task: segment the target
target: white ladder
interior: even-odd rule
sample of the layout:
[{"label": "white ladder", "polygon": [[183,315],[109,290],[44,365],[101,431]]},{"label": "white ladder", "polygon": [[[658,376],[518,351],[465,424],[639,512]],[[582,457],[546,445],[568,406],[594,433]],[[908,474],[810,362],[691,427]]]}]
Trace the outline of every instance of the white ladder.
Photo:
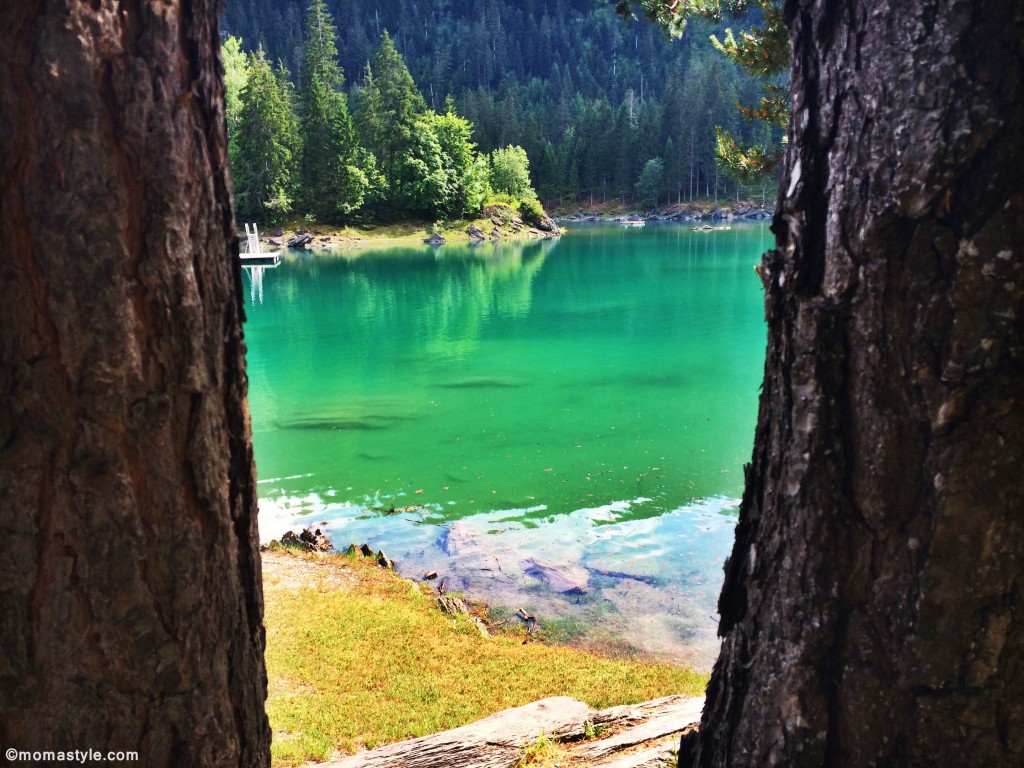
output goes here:
[{"label": "white ladder", "polygon": [[250,226],[247,222],[245,225],[245,229],[247,241],[247,255],[258,255],[261,253],[258,233],[257,228],[255,223],[252,224],[252,230],[250,233]]}]

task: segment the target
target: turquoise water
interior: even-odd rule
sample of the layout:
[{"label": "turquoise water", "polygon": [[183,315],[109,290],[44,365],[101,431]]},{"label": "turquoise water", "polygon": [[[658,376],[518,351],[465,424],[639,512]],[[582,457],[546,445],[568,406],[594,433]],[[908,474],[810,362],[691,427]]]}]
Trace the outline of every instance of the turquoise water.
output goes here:
[{"label": "turquoise water", "polygon": [[[582,227],[557,240],[330,252],[291,252],[279,268],[247,276],[250,397],[264,533],[297,523],[323,526],[338,546],[366,542],[386,550],[408,576],[428,567],[450,576],[452,586],[513,607],[529,603],[543,616],[582,620],[588,635],[671,658],[701,661],[714,643],[714,607],[742,483],[742,465],[750,459],[765,341],[761,290],[752,268],[771,241],[761,224],[699,234],[677,224],[633,229],[604,226]],[[588,578],[586,589],[570,598],[535,576],[537,559]],[[659,620],[658,628],[628,626],[649,609]]]}]

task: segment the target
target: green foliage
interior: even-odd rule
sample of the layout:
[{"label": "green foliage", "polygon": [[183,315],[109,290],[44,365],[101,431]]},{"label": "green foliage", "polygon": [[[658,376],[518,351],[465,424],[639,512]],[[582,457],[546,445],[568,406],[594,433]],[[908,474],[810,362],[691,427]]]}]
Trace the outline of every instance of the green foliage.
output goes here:
[{"label": "green foliage", "polygon": [[300,72],[300,89],[304,91],[314,81],[318,81],[331,90],[340,90],[343,84],[343,74],[337,59],[336,30],[331,15],[327,9],[325,0],[310,0],[306,15],[302,48],[303,62]]},{"label": "green foliage", "polygon": [[647,161],[636,184],[637,196],[640,202],[647,205],[656,205],[664,183],[664,161],[660,158],[654,158]]},{"label": "green foliage", "polygon": [[360,152],[347,105],[346,95],[340,91],[344,78],[336,59],[335,28],[323,0],[311,0],[307,15],[303,50],[304,58],[300,80],[300,133],[303,147],[300,170],[302,205],[323,221],[336,223],[363,204],[371,183],[364,153]]},{"label": "green foliage", "polygon": [[547,215],[542,205],[536,197],[529,197],[522,199],[519,203],[519,210],[522,217],[525,221],[535,223],[539,222]]},{"label": "green foliage", "polygon": [[359,107],[356,112],[356,123],[363,146],[375,156],[379,168],[390,187],[402,173],[402,167],[416,144],[422,144],[423,137],[416,137],[418,116],[425,110],[425,104],[407,67],[395,48],[392,40],[385,29],[381,38],[380,45],[367,67],[362,84]]},{"label": "green foliage", "polygon": [[[761,1],[634,3],[637,15],[688,24],[683,43],[670,41],[653,23],[624,23],[613,12],[612,4],[593,1],[453,3],[450,0],[418,0],[417,3],[369,3],[368,0],[320,0],[336,19],[345,19],[336,43],[340,71],[364,73],[371,59],[398,74],[408,98],[381,98],[381,76],[370,62],[369,78],[345,86],[361,146],[374,156],[374,174],[360,161],[353,164],[369,181],[363,205],[376,214],[392,218],[403,215],[393,184],[397,179],[384,139],[410,148],[417,118],[428,106],[439,113],[457,112],[473,126],[472,139],[485,156],[498,147],[522,146],[530,161],[533,186],[545,201],[574,202],[581,194],[592,201],[635,200],[635,184],[647,160],[660,156],[665,161],[666,189],[675,201],[725,192],[730,167],[716,161],[716,125],[727,129],[738,146],[777,146],[781,130],[774,123],[768,132],[756,121],[743,121],[736,109],[736,102],[758,109],[762,88],[754,76],[712,48],[711,36],[730,46],[724,18],[734,12],[747,14],[732,23],[752,34],[766,23]],[[317,57],[306,51],[309,0],[228,0],[224,28],[245,36],[252,46],[262,39],[273,53],[297,64],[300,102],[307,63]],[[385,117],[381,112],[392,104],[420,101],[419,108]],[[384,29],[401,31],[382,42]],[[744,33],[736,32],[731,39],[742,43]],[[770,86],[784,87],[775,75]]]},{"label": "green foliage", "polygon": [[506,194],[518,199],[532,196],[536,196],[531,185],[528,156],[524,149],[518,146],[509,146],[492,151],[490,158],[490,185],[493,191]]},{"label": "green foliage", "polygon": [[487,193],[485,161],[475,152],[475,146],[471,140],[472,126],[465,120],[452,112],[441,115],[428,110],[417,118],[410,148],[398,163],[394,177],[393,202],[400,210],[418,215],[451,219],[478,211]]},{"label": "green foliage", "polygon": [[[649,17],[657,21],[672,33],[680,32],[687,17],[697,16],[718,21],[724,16],[744,14],[755,8],[759,11],[762,21],[737,36],[727,27],[723,41],[712,35],[713,45],[729,59],[761,80],[763,90],[757,107],[738,105],[741,112],[747,118],[785,127],[789,116],[787,91],[779,84],[791,65],[791,51],[781,0],[634,0],[620,0],[616,6],[619,13],[630,14],[632,5],[639,5]],[[769,142],[743,146],[726,127],[716,126],[715,151],[724,168],[732,177],[742,181],[759,181],[773,172],[782,158],[781,145],[770,146]]]},{"label": "green foliage", "polygon": [[240,217],[265,220],[269,223],[279,223],[291,210],[295,187],[292,171],[293,162],[299,145],[296,122],[291,102],[291,89],[284,71],[274,74],[261,48],[250,59],[248,79],[240,95],[240,111],[237,130],[238,161],[234,168],[236,206]]},{"label": "green foliage", "polygon": [[238,162],[237,138],[242,107],[241,93],[247,81],[249,72],[248,57],[241,47],[242,42],[238,37],[228,36],[222,44],[221,53],[225,71],[224,77],[225,85],[225,111],[229,143],[229,156],[233,166]]}]

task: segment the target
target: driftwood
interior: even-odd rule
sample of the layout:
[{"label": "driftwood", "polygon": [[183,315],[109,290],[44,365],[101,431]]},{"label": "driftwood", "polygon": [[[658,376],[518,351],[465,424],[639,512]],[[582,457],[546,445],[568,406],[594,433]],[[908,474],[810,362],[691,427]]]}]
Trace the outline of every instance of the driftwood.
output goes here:
[{"label": "driftwood", "polygon": [[[628,748],[646,743],[680,731],[691,724],[699,722],[703,705],[703,698],[671,697],[659,700],[659,706],[647,708],[637,707],[630,711],[623,712],[619,720],[604,721],[605,713],[599,713],[594,720],[595,724],[606,722],[610,724],[625,722],[638,723],[607,738],[587,742],[577,753],[589,760],[598,760]],[[614,708],[618,710],[627,710],[630,708]]]},{"label": "driftwood", "polygon": [[[510,768],[521,757],[523,749],[543,735],[562,741],[577,741],[571,753],[598,768],[642,768],[659,764],[673,745],[662,745],[619,757],[615,753],[685,730],[699,722],[704,699],[671,696],[649,702],[597,711],[580,701],[567,697],[553,697],[499,713],[462,727],[429,736],[401,742],[322,764],[335,768]],[[596,726],[604,726],[615,732],[606,738],[582,740]]]},{"label": "driftwood", "polygon": [[665,768],[677,748],[678,744],[675,742],[667,744],[613,758],[610,762],[593,763],[591,768]]},{"label": "driftwood", "polygon": [[429,736],[397,743],[342,759],[320,764],[334,768],[452,768],[509,768],[518,758],[523,746],[535,740],[540,734],[560,734],[578,730],[582,733],[583,723],[593,712],[585,703],[568,697],[552,697],[525,706],[503,711],[463,727]]}]

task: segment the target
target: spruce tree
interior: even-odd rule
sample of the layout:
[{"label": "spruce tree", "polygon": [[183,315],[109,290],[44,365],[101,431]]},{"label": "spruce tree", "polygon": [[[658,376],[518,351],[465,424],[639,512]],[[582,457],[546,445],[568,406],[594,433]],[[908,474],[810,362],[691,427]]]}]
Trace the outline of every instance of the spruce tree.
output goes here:
[{"label": "spruce tree", "polygon": [[263,219],[270,223],[278,223],[291,211],[295,188],[292,169],[299,142],[287,76],[283,71],[274,74],[261,46],[250,60],[248,79],[240,97],[241,109],[238,124],[238,162],[234,172],[236,210],[242,218]]},{"label": "spruce tree", "polygon": [[343,73],[337,61],[336,30],[323,0],[311,0],[306,19],[302,69],[300,73],[300,130],[303,148],[300,165],[301,197],[303,206],[318,218],[327,221],[335,221],[359,207],[363,202],[369,183],[361,158],[345,95],[341,90],[344,82]]},{"label": "spruce tree", "polygon": [[363,81],[361,103],[356,115],[356,124],[363,144],[375,157],[379,168],[389,186],[398,181],[400,161],[412,150],[417,118],[425,109],[425,103],[400,55],[396,50],[390,36],[385,29],[379,47],[369,64]]}]

